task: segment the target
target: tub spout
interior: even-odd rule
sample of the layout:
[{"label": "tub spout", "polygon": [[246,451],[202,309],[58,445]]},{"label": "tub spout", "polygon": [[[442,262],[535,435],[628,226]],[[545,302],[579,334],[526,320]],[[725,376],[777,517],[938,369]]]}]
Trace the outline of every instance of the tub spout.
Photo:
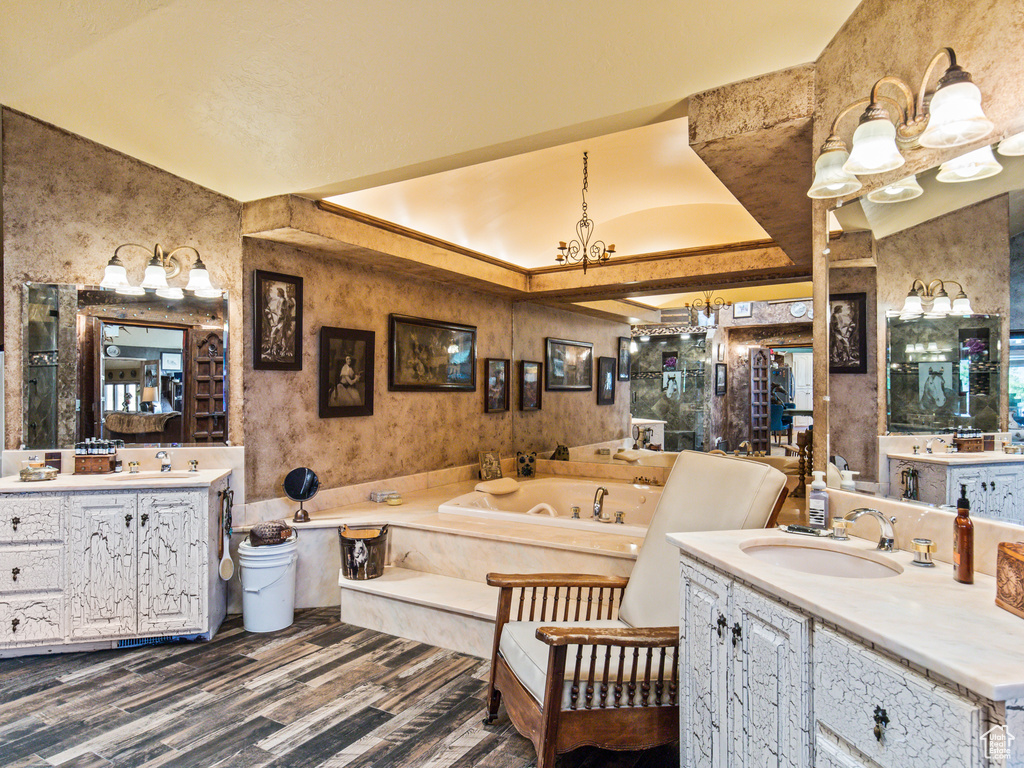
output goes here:
[{"label": "tub spout", "polygon": [[604,499],[608,493],[607,487],[598,487],[595,493],[593,508],[593,518],[597,519],[601,519],[603,514],[603,505]]}]

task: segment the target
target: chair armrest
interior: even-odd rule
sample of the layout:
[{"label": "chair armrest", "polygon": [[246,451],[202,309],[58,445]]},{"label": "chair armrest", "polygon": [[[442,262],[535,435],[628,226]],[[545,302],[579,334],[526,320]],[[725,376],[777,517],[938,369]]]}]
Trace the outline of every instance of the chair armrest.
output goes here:
[{"label": "chair armrest", "polygon": [[679,642],[679,626],[649,628],[645,627],[637,628],[593,628],[581,626],[579,627],[541,627],[536,630],[536,637],[549,646],[582,645],[606,645],[620,647],[652,648],[663,647],[676,647]]},{"label": "chair armrest", "polygon": [[488,573],[486,579],[488,585],[505,588],[536,587],[541,588],[545,587],[624,588],[628,582],[628,577],[605,576],[584,574],[552,573],[516,574]]}]

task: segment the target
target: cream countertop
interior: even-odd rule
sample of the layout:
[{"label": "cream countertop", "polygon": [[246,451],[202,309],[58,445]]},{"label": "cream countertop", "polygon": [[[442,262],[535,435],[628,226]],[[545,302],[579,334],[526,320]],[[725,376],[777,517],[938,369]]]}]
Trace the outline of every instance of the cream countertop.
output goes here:
[{"label": "cream countertop", "polygon": [[1024,463],[1024,454],[1007,454],[1001,451],[986,451],[982,452],[974,452],[934,453],[930,454],[924,453],[917,454],[909,453],[887,453],[889,459],[902,460],[938,464],[949,466],[972,465],[994,463]]},{"label": "cream countertop", "polygon": [[974,585],[963,585],[953,580],[951,565],[939,562],[934,569],[913,566],[911,552],[877,553],[874,541],[854,538],[834,545],[868,552],[894,561],[904,569],[899,575],[885,578],[865,579],[812,575],[765,563],[743,552],[740,545],[756,540],[793,545],[829,541],[764,530],[667,534],[668,540],[687,553],[843,629],[995,702],[1024,697],[1024,620],[995,606],[995,578],[976,572]]},{"label": "cream countertop", "polygon": [[127,490],[131,489],[208,487],[213,483],[230,474],[231,469],[201,469],[194,473],[183,471],[164,473],[158,471],[140,472],[134,475],[127,472],[95,475],[60,474],[52,481],[24,482],[17,475],[0,478],[0,492],[9,493],[42,493],[64,491]]}]

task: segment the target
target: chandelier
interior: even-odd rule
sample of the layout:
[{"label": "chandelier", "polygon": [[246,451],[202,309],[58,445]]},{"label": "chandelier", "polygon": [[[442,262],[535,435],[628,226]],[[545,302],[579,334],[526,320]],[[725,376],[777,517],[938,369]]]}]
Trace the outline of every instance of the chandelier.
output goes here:
[{"label": "chandelier", "polygon": [[[714,322],[717,326],[719,312],[723,307],[731,306],[732,302],[726,300],[720,296],[714,296],[713,290],[705,290],[702,297],[695,298],[693,301],[685,303],[684,307],[693,310],[710,318],[714,315]],[[697,324],[694,320],[693,324]]]},{"label": "chandelier", "polygon": [[582,263],[584,275],[589,264],[599,264],[607,261],[615,251],[615,244],[606,247],[603,241],[598,239],[591,243],[590,239],[594,232],[595,223],[588,217],[587,210],[586,194],[588,189],[588,153],[584,151],[583,159],[582,216],[576,225],[577,238],[568,243],[560,240],[556,257],[557,264],[570,266],[576,263]]}]

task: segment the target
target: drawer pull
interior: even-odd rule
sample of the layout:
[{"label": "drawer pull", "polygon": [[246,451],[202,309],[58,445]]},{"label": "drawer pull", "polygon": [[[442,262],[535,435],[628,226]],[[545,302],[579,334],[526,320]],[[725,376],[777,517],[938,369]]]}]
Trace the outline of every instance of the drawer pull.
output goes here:
[{"label": "drawer pull", "polygon": [[127,514],[126,513],[125,518],[126,527],[129,527],[133,517],[131,514]]},{"label": "drawer pull", "polygon": [[733,648],[737,646],[742,637],[742,628],[738,622],[733,625],[732,631],[732,642]]},{"label": "drawer pull", "polygon": [[987,485],[986,481],[982,481],[981,484],[982,491],[987,490]]},{"label": "drawer pull", "polygon": [[11,622],[12,632],[12,633],[16,633],[18,627],[21,621],[17,618],[13,618]]},{"label": "drawer pull", "polygon": [[874,710],[874,714],[873,718],[875,724],[873,730],[876,740],[881,743],[884,736],[885,729],[890,722],[885,709],[877,705]]},{"label": "drawer pull", "polygon": [[18,567],[13,567],[11,573],[12,571],[12,581],[16,582],[19,574],[20,574],[20,568]]},{"label": "drawer pull", "polygon": [[12,527],[14,531],[17,531],[18,526],[20,523],[20,517],[16,516],[11,519],[11,521]]},{"label": "drawer pull", "polygon": [[140,525],[145,526],[148,521],[149,516],[148,513],[143,513],[140,518]]},{"label": "drawer pull", "polygon": [[719,613],[717,621],[717,633],[720,640],[724,639],[724,633],[727,627],[727,619],[723,614]]}]

